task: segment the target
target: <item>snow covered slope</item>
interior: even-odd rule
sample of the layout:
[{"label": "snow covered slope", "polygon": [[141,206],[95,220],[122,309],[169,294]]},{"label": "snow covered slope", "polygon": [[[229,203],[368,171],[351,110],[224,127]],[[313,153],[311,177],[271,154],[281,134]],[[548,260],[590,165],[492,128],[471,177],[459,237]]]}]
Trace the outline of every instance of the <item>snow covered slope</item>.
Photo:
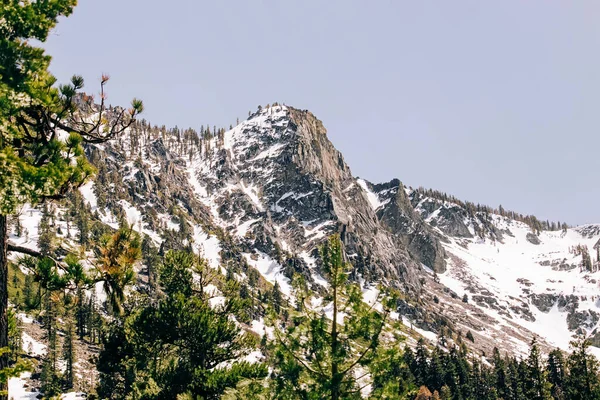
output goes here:
[{"label": "snow covered slope", "polygon": [[387,220],[391,214],[394,224],[398,219],[397,214],[387,213],[394,203],[389,201],[391,192],[396,197],[407,196],[412,208],[435,235],[443,248],[446,265],[445,271],[436,273],[425,267],[434,281],[427,289],[439,302],[440,294],[452,294],[446,300],[447,307],[440,312],[454,321],[454,329],[478,332],[482,341],[509,351],[524,352],[533,333],[549,345],[567,349],[571,340],[580,335],[590,338],[595,346],[600,346],[599,322],[600,318],[600,225],[587,225],[568,229],[540,230],[530,217],[500,215],[493,210],[455,201],[439,194],[427,196],[426,191],[404,187],[398,180],[394,184],[374,185],[377,198],[372,201],[385,204],[379,218],[393,229],[403,231]]},{"label": "snow covered slope", "polygon": [[586,234],[588,226],[565,231],[542,231],[539,235],[539,245],[527,240],[532,230],[523,223],[493,215],[494,225],[506,232],[502,240],[451,238],[444,246],[450,257],[448,270],[439,276],[442,283],[458,293],[468,293],[474,303],[501,323],[514,322],[536,333],[554,345],[567,349],[575,333],[594,337],[597,332],[600,313],[600,295],[598,266],[596,261],[589,271],[583,268],[582,256],[573,252],[577,246],[583,246],[595,253],[593,249],[600,237],[597,233],[590,235]]}]

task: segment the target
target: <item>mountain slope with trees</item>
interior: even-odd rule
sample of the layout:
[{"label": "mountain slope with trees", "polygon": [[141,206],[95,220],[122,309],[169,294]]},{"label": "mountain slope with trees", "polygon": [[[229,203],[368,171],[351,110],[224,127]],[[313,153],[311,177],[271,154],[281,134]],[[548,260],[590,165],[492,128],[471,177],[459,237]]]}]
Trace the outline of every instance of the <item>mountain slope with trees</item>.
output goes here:
[{"label": "mountain slope with trees", "polygon": [[107,106],[104,89],[109,77],[102,75],[98,100],[82,92],[83,80],[76,76],[67,85],[58,85],[47,69],[51,58],[31,43],[44,41],[59,17],[71,15],[75,1],[11,1],[3,6],[0,34],[0,267],[0,396],[70,396],[123,399],[301,398],[590,399],[599,398],[597,347],[600,343],[597,287],[600,258],[600,228],[596,225],[577,227],[462,201],[437,191],[407,188],[398,179],[377,185],[355,177],[341,154],[328,139],[323,123],[308,111],[276,103],[262,107],[229,129],[205,126],[201,130],[159,127],[138,118],[144,106],[136,99],[129,109]]}]

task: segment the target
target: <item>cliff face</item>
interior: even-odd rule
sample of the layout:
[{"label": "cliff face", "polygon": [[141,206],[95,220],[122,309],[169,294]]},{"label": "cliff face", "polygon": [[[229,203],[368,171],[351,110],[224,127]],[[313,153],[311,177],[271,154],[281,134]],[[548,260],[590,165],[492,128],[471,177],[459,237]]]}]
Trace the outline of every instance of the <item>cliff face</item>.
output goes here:
[{"label": "cliff face", "polygon": [[430,227],[414,209],[403,185],[399,180],[395,179],[387,183],[372,185],[374,191],[384,204],[377,212],[380,222],[392,232],[415,259],[438,273],[443,273],[446,269],[445,252],[440,242],[443,238]]},{"label": "cliff face", "polygon": [[[249,250],[255,246],[253,235],[260,234],[262,242],[275,245],[292,254],[304,254],[305,269],[314,263],[315,249],[328,234],[341,233],[349,257],[359,274],[368,280],[384,279],[400,287],[418,287],[418,264],[410,256],[403,242],[382,225],[368,199],[367,193],[352,174],[342,155],[328,139],[322,122],[309,112],[282,106],[274,106],[259,111],[244,122],[225,134],[221,142],[192,167],[192,175],[196,185],[204,186],[205,203],[213,208],[213,213],[221,224],[228,227]],[[240,224],[249,224],[240,236],[237,228]],[[268,246],[262,245],[260,250],[267,252]]]}]

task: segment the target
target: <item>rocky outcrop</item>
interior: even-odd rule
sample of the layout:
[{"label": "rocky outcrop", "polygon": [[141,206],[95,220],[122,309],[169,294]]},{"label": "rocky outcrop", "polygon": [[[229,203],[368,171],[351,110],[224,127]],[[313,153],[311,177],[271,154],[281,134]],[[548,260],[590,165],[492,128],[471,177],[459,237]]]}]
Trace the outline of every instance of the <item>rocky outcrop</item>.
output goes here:
[{"label": "rocky outcrop", "polygon": [[538,236],[532,233],[527,233],[526,236],[526,240],[530,243],[536,245],[542,244]]},{"label": "rocky outcrop", "polygon": [[439,209],[437,216],[431,220],[431,225],[438,228],[447,235],[455,237],[472,238],[473,236],[464,222],[467,218],[466,212],[458,207],[454,206],[450,207],[441,206]]},{"label": "rocky outcrop", "polygon": [[557,301],[559,295],[544,293],[540,294],[532,294],[529,296],[533,304],[542,312],[547,313],[553,308]]},{"label": "rocky outcrop", "polygon": [[377,212],[377,216],[383,225],[388,227],[391,232],[395,235],[408,250],[412,257],[423,264],[439,273],[443,273],[446,269],[445,252],[439,238],[423,220],[413,207],[403,185],[397,178],[387,183],[375,185],[368,183],[384,204]]},{"label": "rocky outcrop", "polygon": [[592,310],[583,310],[581,311],[576,311],[572,312],[567,315],[567,325],[570,331],[574,331],[579,334],[585,334],[587,330],[596,326],[600,318],[600,315],[596,312]]}]

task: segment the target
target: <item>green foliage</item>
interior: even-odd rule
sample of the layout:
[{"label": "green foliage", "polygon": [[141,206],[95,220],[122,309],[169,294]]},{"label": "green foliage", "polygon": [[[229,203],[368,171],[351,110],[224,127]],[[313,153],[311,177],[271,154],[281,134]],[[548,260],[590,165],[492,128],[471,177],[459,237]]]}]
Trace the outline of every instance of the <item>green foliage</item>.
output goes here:
[{"label": "green foliage", "polygon": [[328,293],[323,300],[324,304],[331,303],[332,319],[327,318],[323,310],[315,310],[309,303],[310,297],[301,278],[295,277],[294,282],[296,299],[300,302],[290,315],[291,323],[283,328],[276,326],[275,332],[276,338],[273,359],[273,377],[272,389],[274,398],[286,399],[293,398],[316,399],[324,398],[339,399],[360,398],[360,392],[365,383],[359,379],[371,367],[382,366],[376,363],[379,354],[380,338],[393,302],[391,298],[377,298],[383,305],[382,313],[364,302],[361,289],[358,285],[347,280],[349,266],[343,261],[344,255],[341,241],[338,236],[332,236],[321,249],[322,269],[329,285]]},{"label": "green foliage", "polygon": [[[18,1],[12,0],[3,4],[0,34],[0,168],[3,172],[0,176],[0,213],[4,215],[11,214],[17,205],[27,202],[34,204],[47,197],[63,196],[70,188],[80,186],[94,170],[86,160],[82,145],[84,141],[98,141],[105,140],[122,131],[124,126],[129,126],[143,109],[141,102],[134,99],[131,109],[115,122],[102,125],[105,121],[101,112],[94,123],[83,122],[78,116],[75,99],[83,86],[83,79],[75,75],[69,84],[55,86],[56,79],[48,72],[51,57],[45,54],[43,48],[34,46],[37,41],[44,42],[60,16],[69,16],[76,4],[75,0],[36,1],[30,0]],[[104,76],[101,82],[102,88],[101,109],[104,105],[104,85],[109,78]],[[60,136],[59,130],[67,131],[67,136]]]},{"label": "green foliage", "polygon": [[[430,352],[423,341],[418,342],[415,355],[412,350],[407,348],[404,353],[404,361],[409,371],[403,380],[419,387],[423,387],[434,393],[438,392],[440,399],[507,399],[511,400],[552,399],[560,400],[573,399],[600,399],[600,384],[597,358],[588,353],[589,341],[579,340],[572,343],[573,351],[565,362],[562,353],[558,350],[552,351],[544,361],[536,341],[531,342],[530,353],[526,359],[518,360],[513,357],[501,357],[500,352],[494,348],[490,366],[485,365],[466,351],[459,350],[453,346],[448,352],[437,349]],[[409,398],[415,393],[409,393]]]},{"label": "green foliage", "polygon": [[141,258],[141,240],[139,234],[129,227],[125,225],[112,235],[107,234],[101,237],[96,256],[96,269],[98,276],[95,280],[102,281],[104,290],[107,295],[111,311],[116,314],[123,313],[122,304],[125,299],[125,288],[134,283],[135,279],[134,264]]},{"label": "green foliage", "polygon": [[526,361],[528,379],[526,380],[525,391],[524,395],[533,400],[541,400],[550,399],[550,385],[546,377],[546,373],[544,370],[542,362],[542,357],[536,339],[534,338],[531,344],[530,350],[530,354]]},{"label": "green foliage", "polygon": [[572,352],[567,359],[567,364],[569,372],[566,382],[565,390],[566,398],[574,400],[595,399],[600,399],[600,380],[598,376],[599,370],[599,366],[597,358],[588,352],[590,342],[586,340],[580,340],[571,343]]},{"label": "green foliage", "polygon": [[[16,377],[20,376],[23,372],[30,371],[32,367],[30,362],[19,360],[17,362],[6,368],[0,369],[0,382],[6,384],[11,377]],[[3,348],[0,348],[0,356],[6,356],[10,354],[11,350],[7,347]],[[6,391],[0,391],[0,395],[6,395],[9,393]]]},{"label": "green foliage", "polygon": [[556,349],[549,353],[546,364],[547,377],[552,389],[551,394],[554,399],[564,399],[565,397],[564,390],[566,382],[565,381],[567,372],[563,354],[560,350]]},{"label": "green foliage", "polygon": [[[55,26],[59,17],[70,16],[77,0],[7,0],[1,5],[0,40],[0,172],[0,218],[2,237],[0,241],[0,269],[1,273],[0,292],[8,293],[6,250],[7,215],[14,213],[18,206],[27,202],[34,205],[46,199],[63,198],[70,190],[83,184],[94,171],[83,150],[83,143],[98,143],[109,139],[122,132],[134,122],[136,117],[144,109],[141,101],[134,99],[130,109],[107,115],[104,87],[109,77],[103,76],[101,82],[100,106],[93,105],[93,97],[83,95],[79,92],[83,87],[83,78],[74,75],[69,84],[55,86],[56,80],[48,70],[51,59],[37,43],[45,41],[49,33]],[[54,290],[50,285],[62,279],[56,277],[46,258],[42,260],[39,270],[47,274],[38,276],[40,285],[46,284],[45,291]],[[41,227],[40,248],[42,257],[52,256],[53,239],[45,220]],[[6,322],[7,299],[4,295],[0,308],[0,343],[6,346],[8,335],[8,326]],[[114,305],[124,297],[116,290],[127,283],[125,279],[112,280],[106,279]],[[0,368],[7,370],[7,355],[0,355]],[[96,121],[91,121],[82,114],[97,115]],[[45,378],[54,374],[45,368]],[[53,387],[46,386],[48,393],[53,392]],[[1,390],[6,388],[4,379]],[[82,112],[81,105],[88,108]]]},{"label": "green foliage", "polygon": [[373,362],[370,367],[370,371],[372,375],[372,388],[371,397],[385,399],[402,399],[406,398],[416,390],[414,383],[414,379],[403,353],[394,348],[384,348],[378,347],[377,354]]},{"label": "green foliage", "polygon": [[62,357],[65,363],[65,370],[63,376],[65,383],[67,388],[72,388],[74,384],[75,377],[74,376],[74,365],[76,360],[75,355],[75,327],[71,315],[68,314],[66,324],[64,328],[64,333],[63,350]]},{"label": "green foliage", "polygon": [[103,340],[104,348],[100,355],[98,364],[101,380],[97,393],[103,398],[136,398],[153,399],[176,398],[189,395],[193,398],[216,399],[228,388],[236,388],[242,380],[264,378],[267,373],[266,366],[239,361],[257,345],[254,336],[240,333],[240,328],[228,316],[236,312],[237,302],[228,302],[223,306],[214,308],[209,305],[209,296],[204,290],[209,281],[206,262],[189,253],[183,252],[168,252],[160,269],[160,281],[163,294],[155,303],[145,299],[130,307],[121,322],[113,325]]}]

